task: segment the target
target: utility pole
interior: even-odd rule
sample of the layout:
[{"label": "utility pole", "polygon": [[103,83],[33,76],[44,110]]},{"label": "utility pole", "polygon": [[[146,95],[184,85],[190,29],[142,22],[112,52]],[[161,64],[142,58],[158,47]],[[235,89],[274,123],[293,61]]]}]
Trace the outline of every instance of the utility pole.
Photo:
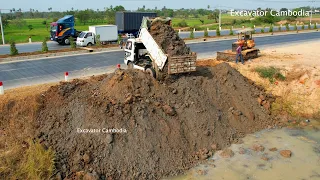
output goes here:
[{"label": "utility pole", "polygon": [[311,1],[311,4],[312,2],[310,9],[311,9],[310,22],[310,26],[312,22],[313,6],[313,3],[316,1]]},{"label": "utility pole", "polygon": [[3,46],[5,44],[4,33],[3,29],[5,29],[3,27],[1,15],[1,8],[0,10],[0,18],[1,32],[2,36]]},{"label": "utility pole", "polygon": [[221,32],[221,7],[219,7],[219,29]]}]

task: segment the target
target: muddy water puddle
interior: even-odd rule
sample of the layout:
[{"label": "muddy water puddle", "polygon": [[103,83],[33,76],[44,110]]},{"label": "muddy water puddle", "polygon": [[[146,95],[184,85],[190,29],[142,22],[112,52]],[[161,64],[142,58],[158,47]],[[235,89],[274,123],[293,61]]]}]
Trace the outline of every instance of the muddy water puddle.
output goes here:
[{"label": "muddy water puddle", "polygon": [[[306,127],[302,128],[296,127],[277,129],[265,130],[249,135],[244,138],[242,144],[234,144],[229,147],[234,153],[234,156],[230,158],[224,158],[219,155],[222,151],[218,151],[210,159],[187,172],[186,175],[176,177],[166,178],[172,180],[201,180],[224,179],[231,180],[235,179],[264,180],[283,180],[290,179],[307,180],[320,179],[320,123],[316,121],[311,121]],[[285,157],[280,154],[282,150],[291,150],[291,157]],[[261,144],[265,149],[262,151],[255,151],[253,147],[256,147]]]}]

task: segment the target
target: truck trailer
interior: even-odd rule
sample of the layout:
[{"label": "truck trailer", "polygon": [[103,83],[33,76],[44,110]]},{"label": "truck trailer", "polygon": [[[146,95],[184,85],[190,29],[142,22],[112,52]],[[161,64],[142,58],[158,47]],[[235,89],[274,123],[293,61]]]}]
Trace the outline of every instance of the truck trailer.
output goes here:
[{"label": "truck trailer", "polygon": [[116,12],[116,24],[118,28],[118,34],[132,34],[136,37],[138,37],[139,32],[143,17],[147,17],[152,18],[157,17],[157,13],[151,12]]},{"label": "truck trailer", "polygon": [[77,39],[77,45],[80,46],[90,46],[96,44],[96,36],[99,35],[100,37],[100,41],[103,43],[117,42],[118,38],[118,33],[117,26],[115,25],[101,25],[97,26],[89,26],[89,31],[82,31]]}]

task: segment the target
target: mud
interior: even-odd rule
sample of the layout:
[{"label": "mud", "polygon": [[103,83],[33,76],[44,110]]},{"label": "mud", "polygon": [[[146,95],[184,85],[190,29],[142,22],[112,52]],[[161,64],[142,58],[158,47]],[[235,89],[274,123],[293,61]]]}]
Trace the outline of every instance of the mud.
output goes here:
[{"label": "mud", "polygon": [[[270,111],[261,106],[257,100],[263,96],[265,100],[271,103],[275,98],[264,93],[261,87],[256,86],[227,64],[223,63],[211,68],[200,68],[196,73],[179,77],[171,82],[161,83],[153,79],[143,72],[132,70],[118,71],[112,74],[92,78],[88,80],[75,80],[71,82],[64,82],[51,88],[37,98],[36,114],[32,116],[36,125],[36,136],[45,146],[54,148],[57,156],[56,167],[62,177],[75,178],[77,173],[81,171],[96,174],[101,178],[118,179],[158,179],[179,174],[212,155],[214,151],[219,150],[239,141],[245,135],[277,124],[277,120],[269,115]],[[14,119],[9,109],[1,116],[1,120]],[[103,132],[103,128],[108,129],[117,129],[118,132],[109,133]],[[27,113],[21,108],[17,114]],[[85,129],[91,129],[91,132],[84,133]],[[13,103],[11,109],[16,109]]]}]

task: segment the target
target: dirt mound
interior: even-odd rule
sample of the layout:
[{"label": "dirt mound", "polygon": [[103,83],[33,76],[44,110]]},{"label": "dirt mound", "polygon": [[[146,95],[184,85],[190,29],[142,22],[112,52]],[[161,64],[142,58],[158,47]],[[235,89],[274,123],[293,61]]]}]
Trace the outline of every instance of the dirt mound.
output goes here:
[{"label": "dirt mound", "polygon": [[157,21],[151,24],[150,33],[159,46],[163,49],[164,52],[170,56],[174,56],[190,54],[190,48],[186,46],[185,42],[181,39],[171,26],[164,23],[160,21]]},{"label": "dirt mound", "polygon": [[269,111],[259,105],[257,100],[260,95],[272,101],[272,97],[265,95],[260,88],[255,86],[227,64],[223,63],[209,69],[201,69],[195,74],[181,77],[169,84],[161,84],[142,72],[129,70],[117,72],[108,76],[104,76],[87,80],[77,80],[52,87],[38,99],[41,108],[37,117],[38,127],[38,137],[44,145],[53,147],[57,153],[57,168],[63,177],[73,177],[80,171],[96,173],[102,178],[121,179],[158,179],[162,177],[174,175],[192,167],[197,161],[206,159],[213,153],[212,144],[220,149],[229,145],[245,135],[267,127],[274,124],[275,120],[269,115]]}]

